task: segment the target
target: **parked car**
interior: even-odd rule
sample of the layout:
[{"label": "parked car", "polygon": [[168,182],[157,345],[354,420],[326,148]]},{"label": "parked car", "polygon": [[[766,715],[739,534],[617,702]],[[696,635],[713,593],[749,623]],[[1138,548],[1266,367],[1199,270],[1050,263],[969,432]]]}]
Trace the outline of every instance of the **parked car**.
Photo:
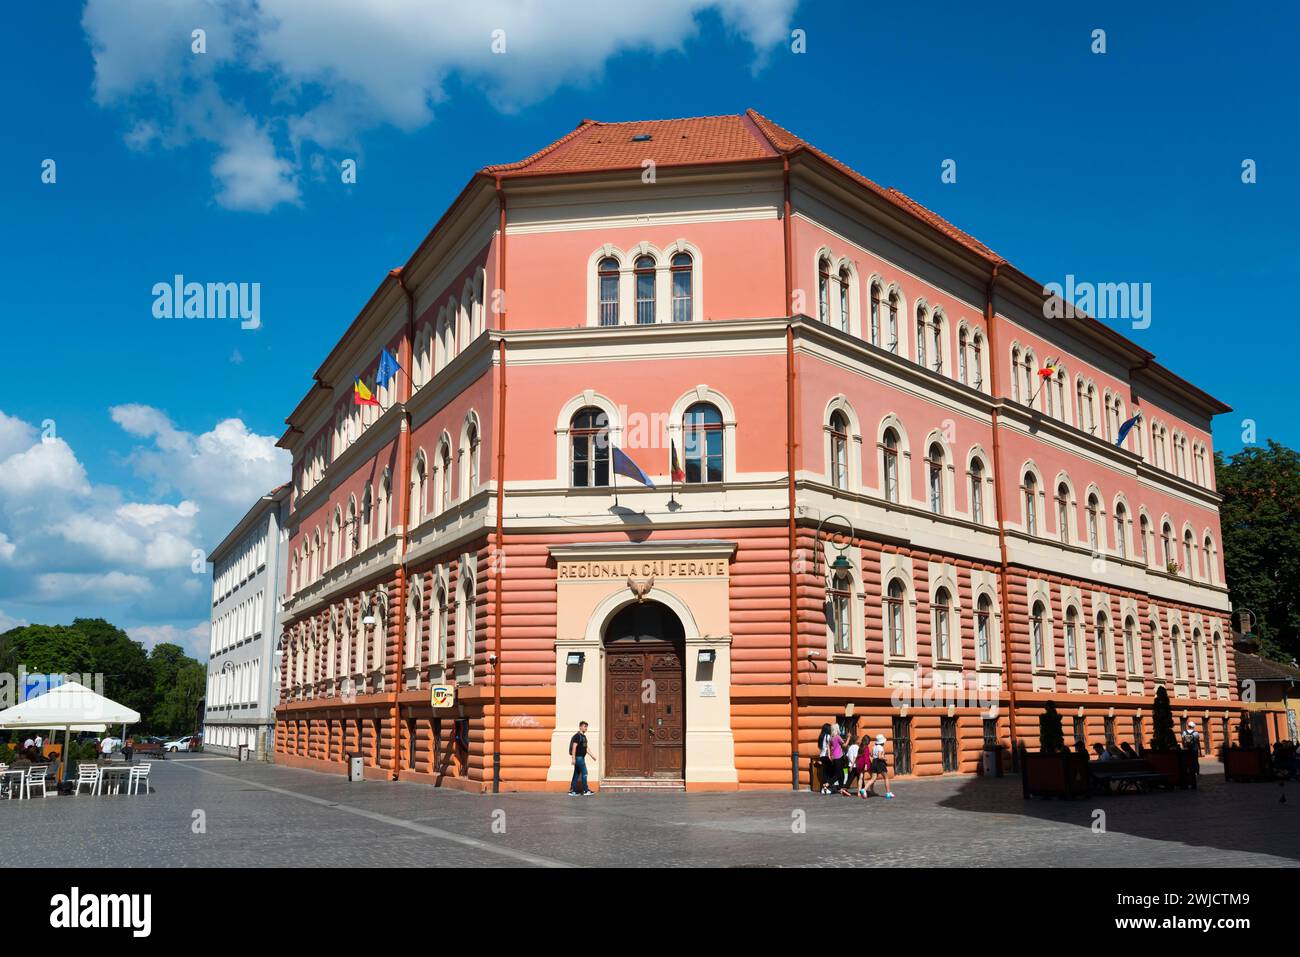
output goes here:
[{"label": "parked car", "polygon": [[163,749],[169,752],[187,751],[191,750],[191,746],[194,736],[187,736],[180,738],[164,742]]}]

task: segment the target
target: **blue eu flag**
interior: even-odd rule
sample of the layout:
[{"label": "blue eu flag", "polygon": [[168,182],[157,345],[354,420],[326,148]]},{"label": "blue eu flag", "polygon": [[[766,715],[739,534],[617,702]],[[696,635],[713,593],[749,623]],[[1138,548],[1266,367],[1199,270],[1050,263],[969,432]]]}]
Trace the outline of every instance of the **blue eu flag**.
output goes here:
[{"label": "blue eu flag", "polygon": [[386,386],[388,382],[400,369],[398,362],[388,349],[384,348],[381,353],[376,378],[376,384]]}]

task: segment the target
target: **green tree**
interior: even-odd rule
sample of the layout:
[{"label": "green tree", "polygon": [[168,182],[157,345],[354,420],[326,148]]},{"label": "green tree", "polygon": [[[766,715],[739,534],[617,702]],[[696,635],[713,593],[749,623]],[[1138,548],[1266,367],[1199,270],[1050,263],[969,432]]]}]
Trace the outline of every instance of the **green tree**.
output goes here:
[{"label": "green tree", "polygon": [[1065,750],[1064,738],[1061,717],[1057,710],[1053,701],[1049,700],[1044,711],[1039,717],[1040,750],[1044,753],[1057,753]]},{"label": "green tree", "polygon": [[93,673],[93,650],[90,642],[82,632],[71,626],[33,624],[10,630],[0,640],[5,645],[0,657],[6,664],[5,670],[15,674],[20,666],[30,673]]},{"label": "green tree", "polygon": [[1217,488],[1222,497],[1221,516],[1225,572],[1231,600],[1236,609],[1248,609],[1256,615],[1254,632],[1264,656],[1287,661],[1300,657],[1300,454],[1270,439],[1265,447],[1255,446],[1244,449],[1226,461],[1219,452],[1215,457]]},{"label": "green tree", "polygon": [[86,636],[92,651],[94,672],[104,676],[104,695],[146,716],[155,703],[154,683],[148,655],[142,644],[133,640],[121,629],[102,619],[77,618],[71,626]]},{"label": "green tree", "polygon": [[1153,726],[1152,749],[1156,751],[1168,751],[1177,749],[1177,740],[1173,727],[1173,715],[1166,689],[1162,684],[1156,692],[1153,708]]}]

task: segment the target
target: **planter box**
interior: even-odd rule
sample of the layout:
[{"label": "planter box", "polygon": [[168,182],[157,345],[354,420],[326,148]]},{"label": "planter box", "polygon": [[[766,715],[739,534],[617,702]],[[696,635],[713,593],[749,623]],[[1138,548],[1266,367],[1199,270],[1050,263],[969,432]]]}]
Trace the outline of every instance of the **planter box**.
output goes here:
[{"label": "planter box", "polygon": [[1222,751],[1225,779],[1231,781],[1249,781],[1274,780],[1271,756],[1268,750],[1263,748],[1226,748]]},{"label": "planter box", "polygon": [[1072,752],[1058,753],[1026,752],[1022,757],[1022,792],[1024,797],[1052,797],[1073,798],[1088,795],[1090,787],[1087,755]]},{"label": "planter box", "polygon": [[1153,771],[1165,777],[1167,787],[1193,788],[1197,787],[1197,756],[1194,752],[1186,750],[1158,751],[1149,749],[1143,752],[1142,756],[1152,767]]}]

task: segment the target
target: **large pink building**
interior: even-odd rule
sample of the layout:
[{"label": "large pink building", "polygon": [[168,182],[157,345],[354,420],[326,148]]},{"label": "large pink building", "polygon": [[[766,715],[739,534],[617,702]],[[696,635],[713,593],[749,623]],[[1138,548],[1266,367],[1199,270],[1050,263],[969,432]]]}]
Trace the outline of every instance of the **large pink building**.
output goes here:
[{"label": "large pink building", "polygon": [[[820,726],[836,717],[859,734],[886,734],[897,773],[974,771],[987,744],[1037,743],[1037,715],[1051,699],[1085,742],[1149,740],[1154,690],[1165,685],[1178,717],[1199,720],[1216,746],[1236,708],[1210,444],[1211,417],[1227,407],[1156,362],[1152,354],[1086,315],[1063,320],[1042,286],[970,236],[895,190],[882,188],[752,110],[743,115],[625,123],[588,122],[525,160],[479,170],[407,262],[390,273],[326,356],[280,443],[294,455],[277,761],[341,772],[345,754],[361,754],[369,774],[471,788],[566,789],[571,774],[567,745],[579,721],[588,721],[594,780],[605,787],[645,782],[693,788],[787,787],[807,770]],[[615,449],[648,473],[654,488],[613,473]],[[390,349],[404,370],[385,384],[374,382],[381,349]],[[357,377],[377,391],[381,409],[352,404]],[[1119,425],[1140,410],[1138,425],[1118,444]]]}]

